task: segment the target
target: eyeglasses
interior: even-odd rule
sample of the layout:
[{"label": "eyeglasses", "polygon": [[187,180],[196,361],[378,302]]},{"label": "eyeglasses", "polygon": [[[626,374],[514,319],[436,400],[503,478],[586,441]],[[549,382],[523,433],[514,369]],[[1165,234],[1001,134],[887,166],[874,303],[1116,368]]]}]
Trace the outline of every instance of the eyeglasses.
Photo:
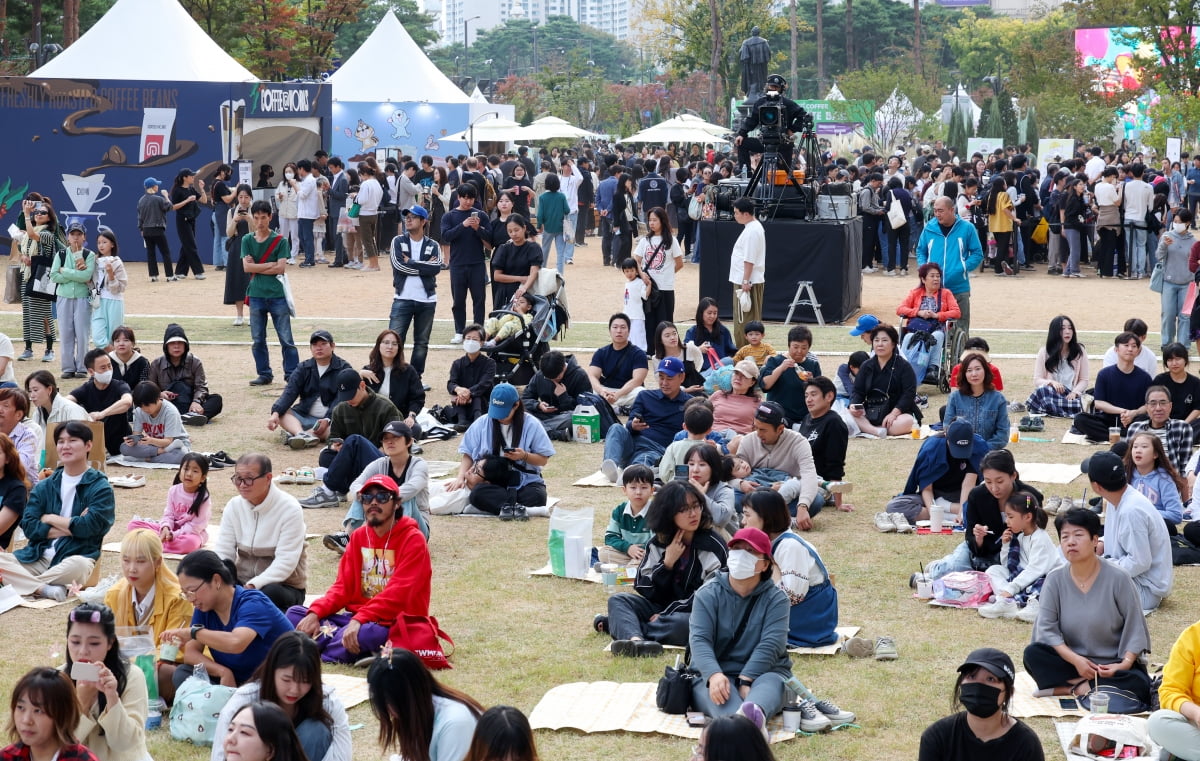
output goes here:
[{"label": "eyeglasses", "polygon": [[382,505],[391,502],[394,498],[393,494],[386,492],[375,492],[360,495],[360,500],[364,506],[369,505],[373,503],[377,503]]},{"label": "eyeglasses", "polygon": [[193,599],[200,588],[210,583],[210,581],[204,581],[190,589],[181,589],[181,590],[186,599]]},{"label": "eyeglasses", "polygon": [[703,509],[701,505],[692,503],[682,508],[677,512],[684,513],[699,512]]},{"label": "eyeglasses", "polygon": [[1153,400],[1146,402],[1146,406],[1151,407],[1163,407],[1170,406],[1171,402],[1168,400]]},{"label": "eyeglasses", "polygon": [[231,476],[230,480],[236,487],[245,488],[251,486],[258,480],[269,474],[267,473],[263,473],[253,477],[244,477],[236,475]]}]

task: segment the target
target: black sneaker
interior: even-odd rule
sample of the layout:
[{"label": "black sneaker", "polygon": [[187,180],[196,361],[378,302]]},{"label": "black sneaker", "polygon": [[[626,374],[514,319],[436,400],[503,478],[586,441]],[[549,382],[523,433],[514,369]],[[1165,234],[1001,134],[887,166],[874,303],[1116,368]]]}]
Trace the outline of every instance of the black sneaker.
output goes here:
[{"label": "black sneaker", "polygon": [[522,505],[515,505],[513,508],[513,519],[519,521],[528,521],[529,519],[526,506]]},{"label": "black sneaker", "polygon": [[337,532],[323,536],[322,542],[325,547],[339,555],[343,555],[349,543],[349,534],[346,532]]},{"label": "black sneaker", "polygon": [[499,513],[499,519],[502,521],[510,521],[515,520],[517,505],[507,504],[502,506]]},{"label": "black sneaker", "polygon": [[271,384],[274,380],[272,378],[265,376],[259,376],[249,382],[249,386],[262,386]]}]

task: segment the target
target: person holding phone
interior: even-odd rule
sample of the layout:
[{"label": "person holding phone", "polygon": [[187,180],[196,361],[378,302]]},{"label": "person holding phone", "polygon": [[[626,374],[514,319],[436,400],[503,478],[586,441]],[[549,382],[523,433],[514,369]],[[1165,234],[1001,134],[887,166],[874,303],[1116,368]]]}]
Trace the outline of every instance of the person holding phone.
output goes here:
[{"label": "person holding phone", "polygon": [[572,414],[582,395],[591,391],[591,382],[586,372],[580,367],[573,356],[567,356],[556,350],[545,352],[539,363],[539,370],[522,391],[522,403],[527,413],[539,419],[551,440],[571,441],[571,424]]},{"label": "person holding phone", "polygon": [[[230,254],[240,253],[242,239],[249,234],[253,225],[251,210],[253,199],[253,192],[249,185],[243,184],[237,186],[235,205],[229,209],[227,217],[224,221],[227,238],[226,247]],[[247,287],[249,280],[239,255],[228,256],[226,267],[223,304],[234,306],[236,315],[233,325],[238,326],[248,325],[243,315]]]},{"label": "person holding phone", "polygon": [[85,603],[72,610],[68,616],[66,664],[63,668],[73,682],[81,716],[74,734],[102,761],[141,761],[149,757],[146,746],[145,721],[148,710],[148,692],[145,677],[141,669],[133,666],[120,652],[113,611],[104,605]]}]

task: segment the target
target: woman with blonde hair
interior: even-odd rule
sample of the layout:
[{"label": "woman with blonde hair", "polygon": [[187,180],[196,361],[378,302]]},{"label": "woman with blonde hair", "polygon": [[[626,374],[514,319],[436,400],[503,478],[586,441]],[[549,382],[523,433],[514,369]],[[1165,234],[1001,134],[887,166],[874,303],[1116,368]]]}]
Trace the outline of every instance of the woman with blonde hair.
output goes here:
[{"label": "woman with blonde hair", "polygon": [[[121,547],[121,562],[122,578],[115,582],[105,595],[105,603],[114,613],[116,626],[149,629],[157,643],[163,631],[185,627],[191,619],[194,607],[184,597],[176,574],[163,562],[162,541],[156,533],[147,529],[137,529],[125,535]],[[169,702],[174,696],[173,676],[176,666],[173,661],[161,660],[158,665],[158,693]]]}]

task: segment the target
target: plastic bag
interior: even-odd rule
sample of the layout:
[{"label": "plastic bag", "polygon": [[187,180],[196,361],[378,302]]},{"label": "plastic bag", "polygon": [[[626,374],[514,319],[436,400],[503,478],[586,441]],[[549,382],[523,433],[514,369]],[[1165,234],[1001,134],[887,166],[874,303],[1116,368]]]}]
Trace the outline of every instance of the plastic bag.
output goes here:
[{"label": "plastic bag", "polygon": [[192,675],[178,688],[170,713],[170,729],[172,738],[202,746],[212,746],[220,712],[235,692],[235,688],[217,684],[211,684],[208,679]]},{"label": "plastic bag", "polygon": [[933,581],[934,601],[944,605],[959,607],[978,607],[987,601],[992,593],[990,581],[986,573],[978,571],[955,571]]},{"label": "plastic bag", "polygon": [[576,578],[586,578],[590,565],[590,550],[592,543],[594,509],[589,507],[575,510],[557,508],[551,513],[548,540],[548,547],[552,572],[558,576]]}]

